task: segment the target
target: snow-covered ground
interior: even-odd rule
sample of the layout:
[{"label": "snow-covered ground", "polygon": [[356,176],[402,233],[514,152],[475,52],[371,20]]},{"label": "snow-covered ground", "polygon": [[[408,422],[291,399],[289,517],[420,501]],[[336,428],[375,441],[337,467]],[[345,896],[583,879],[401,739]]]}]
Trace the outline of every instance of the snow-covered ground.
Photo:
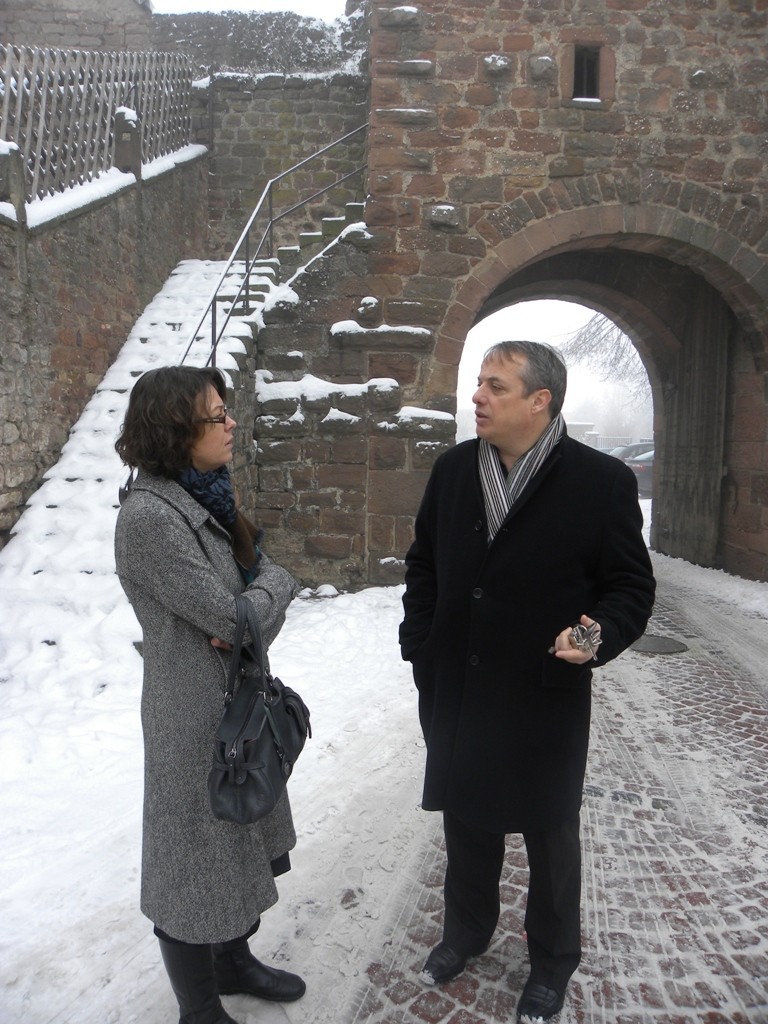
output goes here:
[{"label": "snow-covered ground", "polygon": [[[174,1004],[149,925],[138,910],[142,758],[139,709],[142,664],[134,645],[141,632],[115,578],[112,545],[118,486],[125,474],[111,448],[131,378],[154,361],[173,361],[195,312],[186,309],[183,284],[194,273],[196,293],[206,295],[217,266],[201,264],[183,270],[139,321],[122,354],[74,429],[61,458],[19,522],[17,535],[0,554],[0,854],[3,927],[0,931],[0,1021],[6,1024],[166,1024],[174,1019]],[[441,823],[419,809],[423,753],[409,668],[400,660],[397,639],[402,587],[337,595],[330,587],[304,593],[293,605],[271,655],[276,672],[303,695],[311,708],[314,732],[289,787],[299,836],[291,873],[280,880],[281,900],[267,915],[254,945],[258,953],[305,973],[308,995],[297,1005],[257,1007],[259,1022],[309,1021],[342,1024],[355,1019],[355,1001],[371,958],[390,941],[401,915],[413,909],[412,883]],[[768,586],[655,556],[664,585],[686,595],[736,655],[748,657],[758,679],[768,658]],[[254,1006],[238,1000],[231,1011],[246,1024],[256,1021]],[[229,352],[240,343],[233,329]],[[663,713],[648,705],[647,717]]]},{"label": "snow-covered ground", "polygon": [[[179,360],[224,264],[190,260],[180,264],[142,316],[72,432],[59,460],[33,498],[0,558],[0,888],[3,894],[3,927],[0,933],[0,1023],[169,1021],[173,1006],[149,926],[137,910],[142,764],[139,707],[142,665],[135,646],[141,631],[114,575],[113,540],[118,488],[127,476],[113,449],[132,381],[147,367]],[[326,587],[297,599],[271,656],[282,677],[302,692],[311,707],[314,732],[291,792],[301,836],[294,871],[282,880],[280,909],[270,913],[269,944],[278,959],[292,957],[292,937],[297,929],[313,935],[312,962],[330,977],[356,974],[351,950],[363,934],[370,940],[394,896],[390,878],[420,850],[410,836],[435,824],[417,813],[421,752],[412,686],[395,644],[399,599],[396,590],[371,590],[352,597]],[[347,927],[338,930],[331,920],[339,884],[348,889],[347,908],[359,902],[363,877],[371,873],[379,882],[366,889],[365,910],[346,914]],[[217,357],[220,369],[234,372],[245,326],[233,322]],[[194,364],[205,360],[206,328],[187,359]],[[411,820],[390,836],[392,814]],[[266,1019],[284,1019],[283,1009],[272,1007]],[[272,288],[272,297],[286,297],[286,288]]]},{"label": "snow-covered ground", "polygon": [[[52,563],[32,538],[17,538],[0,558],[0,587],[3,592],[0,748],[0,858],[2,863],[3,927],[0,933],[0,1020],[9,1024],[166,1024],[175,1020],[173,999],[161,966],[150,924],[138,912],[142,755],[139,715],[141,660],[133,645],[139,633],[114,581],[93,571],[97,553],[108,563],[109,528],[86,520],[80,525],[87,538],[70,548],[68,586],[50,588],[47,570],[19,579],[13,566]],[[266,914],[255,950],[306,975],[309,993],[298,1005],[256,1007],[244,999],[229,1009],[245,1024],[306,1021],[340,1024],[354,1019],[353,1004],[369,963],[390,941],[400,915],[412,904],[411,884],[440,826],[439,817],[419,810],[423,750],[409,668],[400,661],[397,640],[401,587],[332,596],[303,595],[294,603],[271,653],[275,670],[302,693],[311,708],[314,732],[290,785],[299,838],[291,873],[280,880],[281,901]],[[740,619],[759,621],[764,641],[753,650],[765,663],[768,588],[658,557],[667,583],[685,588],[717,616],[724,598]],[[650,705],[646,716],[663,715]]]}]

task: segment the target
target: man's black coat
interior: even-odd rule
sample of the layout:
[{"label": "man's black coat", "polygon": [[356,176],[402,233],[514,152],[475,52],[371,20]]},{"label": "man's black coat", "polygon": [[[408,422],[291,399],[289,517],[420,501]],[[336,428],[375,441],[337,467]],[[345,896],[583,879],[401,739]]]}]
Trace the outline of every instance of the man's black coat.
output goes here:
[{"label": "man's black coat", "polygon": [[[406,588],[400,638],[403,658],[412,662],[427,753],[423,806],[427,810],[450,810],[466,823],[493,832],[529,832],[556,827],[576,816],[580,808],[589,737],[592,666],[611,661],[643,633],[653,605],[655,584],[645,543],[634,475],[623,463],[565,436],[518,500],[490,546],[487,541],[487,523],[477,466],[477,440],[467,441],[446,452],[435,463],[415,524],[415,539],[407,555]],[[559,632],[578,621],[583,613],[601,623],[603,641],[597,662],[574,666],[547,653]]]}]

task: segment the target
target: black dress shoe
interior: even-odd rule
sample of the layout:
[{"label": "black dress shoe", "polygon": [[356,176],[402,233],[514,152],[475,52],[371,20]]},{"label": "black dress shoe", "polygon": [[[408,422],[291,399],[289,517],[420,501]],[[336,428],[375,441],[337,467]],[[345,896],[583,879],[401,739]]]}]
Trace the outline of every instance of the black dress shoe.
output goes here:
[{"label": "black dress shoe", "polygon": [[465,969],[468,957],[457,953],[441,941],[431,952],[420,974],[421,980],[428,984],[443,984],[455,978]]},{"label": "black dress shoe", "polygon": [[548,1022],[560,1011],[564,1003],[564,994],[542,984],[534,982],[529,979],[524,988],[517,1009],[518,1022],[525,1017],[534,1022]]}]

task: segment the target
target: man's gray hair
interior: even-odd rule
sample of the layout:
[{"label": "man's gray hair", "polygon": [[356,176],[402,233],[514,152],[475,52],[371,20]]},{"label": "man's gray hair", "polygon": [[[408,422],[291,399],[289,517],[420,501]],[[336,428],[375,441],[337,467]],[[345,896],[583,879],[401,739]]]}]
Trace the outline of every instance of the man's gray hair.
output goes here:
[{"label": "man's gray hair", "polygon": [[567,369],[561,354],[551,345],[523,340],[512,340],[495,343],[484,353],[483,362],[496,359],[508,361],[518,358],[522,360],[520,375],[525,391],[525,397],[538,390],[547,389],[551,394],[550,413],[552,420],[560,413],[564,401],[567,384]]}]

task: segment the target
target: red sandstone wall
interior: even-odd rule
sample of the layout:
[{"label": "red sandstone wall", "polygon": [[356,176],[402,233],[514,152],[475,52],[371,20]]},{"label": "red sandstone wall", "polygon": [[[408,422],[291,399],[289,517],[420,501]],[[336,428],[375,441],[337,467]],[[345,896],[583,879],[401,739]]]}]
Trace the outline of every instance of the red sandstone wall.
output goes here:
[{"label": "red sandstone wall", "polygon": [[[764,496],[768,488],[765,352],[768,347],[768,162],[764,142],[768,121],[768,2],[676,0],[664,6],[642,0],[427,0],[408,6],[385,0],[372,6],[369,195],[365,218],[373,235],[370,275],[387,283],[380,294],[385,323],[408,304],[418,324],[437,327],[431,356],[420,361],[416,378],[404,386],[406,399],[452,410],[463,340],[486,300],[525,275],[530,294],[549,295],[545,264],[559,255],[611,251],[614,266],[599,283],[553,278],[555,293],[587,297],[643,340],[656,385],[656,414],[660,437],[710,437],[710,399],[722,399],[725,379],[710,390],[724,348],[740,363],[729,379],[740,395],[764,395],[758,404],[727,393],[728,420],[708,454],[667,448],[660,505],[659,549],[685,557],[697,550],[692,478],[706,473],[710,498],[727,471],[729,500],[723,503],[719,556],[724,564],[760,577],[766,575]],[[690,342],[686,292],[664,294],[678,310],[670,322],[660,316],[651,290],[628,301],[632,286],[621,251],[664,258],[714,288],[733,313],[734,331],[703,338],[696,353],[668,351]],[[586,46],[600,50],[597,95],[585,102],[574,88],[575,54]],[[655,289],[674,287],[662,276]]]},{"label": "red sandstone wall", "polygon": [[[407,7],[386,0],[373,6],[368,224],[390,234],[390,254],[380,262],[403,277],[403,292],[448,306],[458,289],[495,244],[532,221],[566,210],[617,201],[635,204],[651,188],[668,200],[672,188],[693,204],[695,185],[714,190],[746,220],[763,211],[768,182],[765,153],[768,16],[765,0],[747,4],[716,0],[706,3],[677,1],[663,7],[647,2],[532,0],[429,0]],[[601,101],[574,101],[569,76],[576,42],[601,46]],[[543,228],[540,243],[543,252],[549,238]]]},{"label": "red sandstone wall", "polygon": [[125,340],[135,320],[181,258],[198,257],[204,252],[206,159],[187,164],[110,200],[27,234],[0,224],[0,355],[0,547],[5,541],[26,500],[39,484],[43,473],[54,463],[74,423]]},{"label": "red sandstone wall", "polygon": [[[194,116],[198,129],[195,141],[211,147],[208,195],[212,252],[227,257],[260,198],[268,181],[366,123],[368,116],[368,79],[361,74],[335,72],[321,75],[237,74],[216,76],[208,89],[193,89]],[[304,200],[365,163],[365,132],[285,180],[274,200],[275,214]],[[346,202],[362,201],[365,196],[365,178],[362,174],[323,196],[309,208],[278,225],[275,234],[277,245],[294,244],[299,231],[316,229],[322,216],[342,212]]]}]

